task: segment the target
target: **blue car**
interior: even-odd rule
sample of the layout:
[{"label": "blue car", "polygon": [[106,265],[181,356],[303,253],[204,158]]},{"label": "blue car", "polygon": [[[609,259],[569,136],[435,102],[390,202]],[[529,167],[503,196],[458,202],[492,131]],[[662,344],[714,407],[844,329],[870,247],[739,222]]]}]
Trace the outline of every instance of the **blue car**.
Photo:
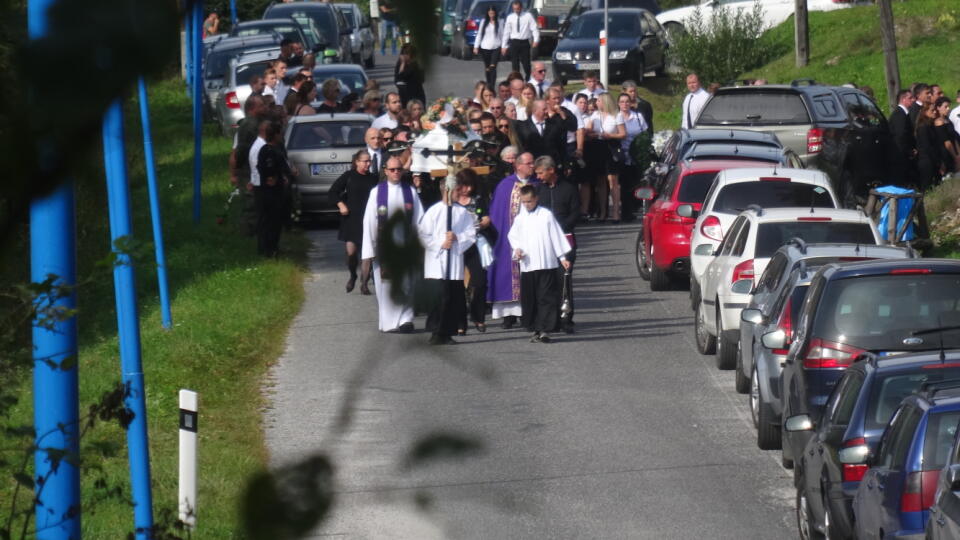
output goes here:
[{"label": "blue car", "polygon": [[960,378],[960,351],[954,351],[942,361],[939,352],[920,353],[883,358],[871,355],[853,364],[844,374],[827,403],[823,416],[818,422],[804,414],[788,418],[784,427],[789,430],[810,431],[814,434],[796,463],[795,483],[797,490],[797,525],[802,539],[814,537],[819,533],[834,539],[852,538],[853,530],[852,502],[863,476],[867,471],[866,459],[869,454],[875,453],[881,436],[891,417],[901,402],[924,386]]},{"label": "blue car", "polygon": [[947,463],[960,420],[960,381],[955,380],[939,384],[927,385],[917,394],[904,400],[896,411],[881,437],[876,454],[867,458],[871,467],[864,476],[853,500],[856,538],[860,540],[899,539],[922,540],[929,515],[929,509],[934,500],[941,470]]},{"label": "blue car", "polygon": [[[886,354],[939,350],[941,337],[946,348],[960,348],[960,331],[944,331],[941,336],[915,334],[925,329],[960,324],[960,261],[940,259],[900,259],[828,264],[822,267],[812,279],[798,320],[794,321],[794,339],[787,347],[787,337],[781,333],[765,334],[762,339],[764,346],[771,349],[787,349],[780,381],[783,418],[805,414],[818,421],[829,396],[847,368],[861,355],[868,352],[882,356]],[[785,466],[791,466],[811,437],[810,431],[782,431],[782,458]]]}]

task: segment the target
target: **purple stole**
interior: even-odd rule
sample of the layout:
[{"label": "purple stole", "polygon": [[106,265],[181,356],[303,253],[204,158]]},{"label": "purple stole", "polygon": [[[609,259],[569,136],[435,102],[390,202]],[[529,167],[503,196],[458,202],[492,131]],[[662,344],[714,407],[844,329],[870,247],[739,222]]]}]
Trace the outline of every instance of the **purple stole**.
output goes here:
[{"label": "purple stole", "polygon": [[[384,181],[377,184],[377,210],[378,228],[382,228],[388,218],[387,214],[388,204],[388,195],[387,186],[388,182]],[[404,211],[409,221],[412,223],[413,217],[413,188],[409,183],[401,182],[401,188],[404,204]]]}]

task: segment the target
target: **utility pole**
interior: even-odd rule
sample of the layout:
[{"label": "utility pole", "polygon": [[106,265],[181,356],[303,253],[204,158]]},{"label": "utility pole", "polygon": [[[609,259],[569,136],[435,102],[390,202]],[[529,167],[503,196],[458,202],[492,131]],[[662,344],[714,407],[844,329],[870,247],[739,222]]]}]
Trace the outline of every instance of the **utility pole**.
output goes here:
[{"label": "utility pole", "polygon": [[808,17],[807,0],[795,0],[795,44],[796,66],[801,67],[807,66],[809,61],[809,38]]},{"label": "utility pole", "polygon": [[884,56],[885,78],[887,89],[888,107],[893,110],[897,105],[897,95],[901,88],[896,41],[892,9],[890,0],[878,0],[880,16],[880,28],[882,45]]}]

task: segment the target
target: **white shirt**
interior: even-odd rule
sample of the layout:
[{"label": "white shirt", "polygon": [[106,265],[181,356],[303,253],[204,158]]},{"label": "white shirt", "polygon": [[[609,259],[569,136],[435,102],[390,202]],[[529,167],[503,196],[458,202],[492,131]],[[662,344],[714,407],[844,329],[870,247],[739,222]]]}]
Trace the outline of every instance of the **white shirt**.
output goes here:
[{"label": "white shirt", "polygon": [[[371,172],[379,176],[385,164],[381,149],[374,150],[368,146],[365,150],[369,153],[371,160]],[[374,163],[374,159],[376,159],[376,163]]]},{"label": "white shirt", "polygon": [[475,48],[490,50],[499,49],[502,41],[503,25],[499,23],[495,27],[488,22],[485,18],[481,23],[481,31],[477,33],[474,45]]},{"label": "white shirt", "polygon": [[535,43],[539,43],[539,31],[535,20],[529,12],[522,12],[519,16],[512,11],[506,18],[502,37],[501,48],[507,48],[511,39],[522,40],[531,40]]},{"label": "white shirt", "polygon": [[521,272],[554,269],[559,266],[558,260],[571,250],[570,244],[553,214],[549,210],[539,206],[531,212],[521,205],[520,209],[508,234],[511,250],[521,249],[524,255],[519,260]]},{"label": "white shirt", "polygon": [[260,175],[257,169],[258,157],[261,149],[266,145],[266,141],[262,137],[258,136],[254,143],[252,144],[248,155],[248,159],[250,170],[250,181],[253,186],[260,186]]},{"label": "white shirt", "polygon": [[541,82],[537,82],[532,76],[527,83],[532,84],[537,91],[538,95],[536,96],[539,98],[544,98],[545,93],[550,86],[552,81],[545,79]]},{"label": "white shirt", "polygon": [[[564,100],[561,105],[564,108],[577,120],[577,129],[582,129],[584,126],[582,117],[578,109],[574,103],[568,100]],[[567,132],[567,143],[571,144],[576,142],[576,130]]]},{"label": "white shirt", "polygon": [[[447,205],[441,201],[436,203],[427,210],[418,224],[418,235],[425,250],[424,257],[424,278],[429,279],[448,279],[446,272],[448,254],[448,250],[440,248],[445,240],[447,229]],[[464,280],[464,253],[476,242],[476,230],[473,215],[459,204],[453,204],[452,209],[451,229],[456,237],[450,250],[450,280]]]},{"label": "white shirt", "polygon": [[948,116],[949,119],[953,125],[956,132],[960,135],[960,106],[952,109]]},{"label": "white shirt", "polygon": [[625,117],[621,111],[617,116],[617,121],[624,124],[626,131],[626,136],[621,141],[621,147],[626,157],[628,164],[632,163],[629,152],[630,145],[635,137],[639,134],[647,130],[647,123],[643,116],[637,112],[631,110]]},{"label": "white shirt", "polygon": [[275,100],[276,104],[282,105],[290,89],[290,87],[281,81],[283,80],[278,80],[276,87],[274,90]]},{"label": "white shirt", "polygon": [[688,129],[693,128],[703,108],[710,96],[708,92],[702,88],[693,93],[688,93],[683,102],[682,111],[681,127]]},{"label": "white shirt", "polygon": [[372,122],[371,127],[379,129],[385,128],[394,129],[398,126],[397,120],[391,116],[389,112],[388,112],[378,117]]},{"label": "white shirt", "polygon": [[598,86],[591,91],[585,88],[577,92],[579,94],[584,94],[588,96],[588,98],[596,98],[603,94],[608,92]]},{"label": "white shirt", "polygon": [[607,134],[614,134],[618,131],[617,126],[625,124],[623,120],[619,115],[604,115],[597,111],[588,117],[589,124],[589,128],[593,131],[597,133],[603,132]]},{"label": "white shirt", "polygon": [[[271,95],[276,97],[276,90],[268,85],[264,85],[262,93],[263,96],[266,96]],[[280,100],[275,99],[275,102],[279,102],[277,103],[279,104],[283,103],[278,101]]]},{"label": "white shirt", "polygon": [[519,103],[516,103],[517,121],[523,121],[529,118],[529,116],[526,107],[521,106]]},{"label": "white shirt", "polygon": [[[378,184],[370,192],[363,218],[363,240],[361,258],[366,259],[376,258],[376,243],[379,223],[378,216],[378,194],[380,188]],[[403,188],[400,182],[394,184],[386,181],[387,189],[387,202],[386,215],[387,219],[398,211],[406,213],[407,211],[404,207]],[[414,189],[412,196],[413,223],[418,223],[423,213],[422,205]]]}]

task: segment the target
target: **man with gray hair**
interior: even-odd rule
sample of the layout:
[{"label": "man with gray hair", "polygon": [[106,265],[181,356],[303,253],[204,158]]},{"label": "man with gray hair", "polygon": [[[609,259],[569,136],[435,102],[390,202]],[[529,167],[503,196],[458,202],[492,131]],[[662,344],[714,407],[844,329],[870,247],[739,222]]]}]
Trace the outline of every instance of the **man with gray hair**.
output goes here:
[{"label": "man with gray hair", "polygon": [[[574,231],[580,212],[580,200],[576,185],[570,182],[560,182],[557,173],[557,163],[549,156],[542,156],[534,161],[535,174],[541,183],[536,187],[539,205],[551,211],[566,237],[572,249],[565,255],[570,264],[570,269],[558,268],[557,281],[563,284],[563,296],[569,300],[570,309],[568,313],[560,313],[559,328],[568,334],[573,333],[573,314],[572,269],[576,259],[576,243]],[[564,280],[564,273],[572,274]]]},{"label": "man with gray hair", "polygon": [[505,106],[503,101],[499,98],[494,98],[489,101],[489,107],[488,112],[493,115],[495,120],[500,119],[504,115],[505,111]]}]

